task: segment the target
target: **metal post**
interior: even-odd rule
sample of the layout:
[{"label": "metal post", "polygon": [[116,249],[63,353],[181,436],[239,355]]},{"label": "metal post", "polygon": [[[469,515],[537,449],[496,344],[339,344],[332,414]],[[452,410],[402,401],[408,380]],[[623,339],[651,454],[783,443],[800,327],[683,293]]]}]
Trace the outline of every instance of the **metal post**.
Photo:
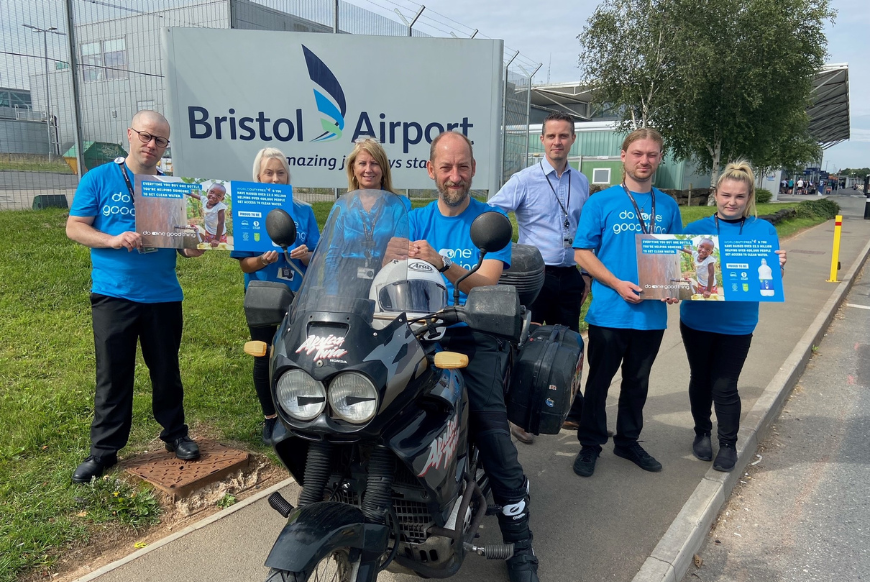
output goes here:
[{"label": "metal post", "polygon": [[504,170],[504,166],[506,155],[507,129],[507,110],[508,106],[507,101],[508,74],[510,65],[518,55],[520,51],[516,51],[504,68],[503,93],[503,112],[502,125],[503,133],[501,163],[502,161],[501,174],[498,184],[503,185],[505,181]]},{"label": "metal post", "polygon": [[830,273],[830,277],[826,282],[839,282],[837,279],[837,272],[840,267],[839,258],[840,242],[843,216],[838,214],[835,218],[835,224],[833,246],[832,259]]},{"label": "metal post", "polygon": [[530,106],[532,87],[532,78],[542,66],[541,62],[536,69],[529,76],[529,85],[527,97],[526,119],[527,133],[524,164],[528,167],[529,156],[530,132]]},{"label": "metal post", "polygon": [[68,33],[70,61],[70,68],[72,76],[73,102],[74,138],[77,162],[77,167],[76,172],[80,180],[84,173],[84,161],[82,149],[83,142],[81,130],[81,112],[80,87],[77,73],[78,69],[78,61],[76,55],[76,44],[75,37],[74,18],[72,0],[65,0],[64,5]]},{"label": "metal post", "polygon": [[414,18],[411,22],[408,27],[408,36],[411,37],[412,35],[412,29],[414,25],[422,13],[425,9],[425,5],[421,5],[420,9],[419,10]]},{"label": "metal post", "polygon": [[337,35],[340,31],[339,26],[339,14],[340,0],[334,0],[334,16],[333,33]]},{"label": "metal post", "polygon": [[42,32],[44,48],[45,89],[46,97],[46,116],[48,135],[49,158],[49,162],[51,162],[53,158],[52,153],[51,116],[51,108],[49,84],[49,71],[47,45],[47,31],[43,30]]}]

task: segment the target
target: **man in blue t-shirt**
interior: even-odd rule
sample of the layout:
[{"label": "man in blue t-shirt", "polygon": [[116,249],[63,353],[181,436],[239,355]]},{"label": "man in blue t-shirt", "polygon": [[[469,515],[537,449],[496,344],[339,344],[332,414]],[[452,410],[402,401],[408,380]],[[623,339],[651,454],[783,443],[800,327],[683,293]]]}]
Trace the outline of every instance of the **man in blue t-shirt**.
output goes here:
[{"label": "man in blue t-shirt", "polygon": [[[518,461],[516,448],[510,438],[504,395],[504,376],[508,362],[508,345],[486,334],[471,330],[466,326],[455,326],[448,329],[442,341],[444,349],[469,355],[469,365],[462,371],[470,402],[470,432],[480,451],[496,503],[502,507],[498,518],[504,541],[515,545],[514,556],[506,561],[511,582],[537,582],[537,560],[531,546],[531,534],[528,524],[528,482]],[[472,220],[484,212],[503,212],[471,198],[469,194],[476,165],[470,140],[461,133],[445,132],[432,141],[427,169],[439,192],[438,200],[409,214],[411,242],[408,256],[427,261],[443,274],[452,301],[455,282],[477,264],[480,253],[469,237]],[[466,293],[474,287],[497,284],[503,269],[510,266],[511,246],[507,246],[500,251],[486,255],[480,269],[460,283],[460,303],[464,302]]]},{"label": "man in blue t-shirt", "polygon": [[[143,248],[141,236],[135,230],[134,174],[157,175],[157,165],[169,143],[170,128],[166,118],[153,111],[142,110],[134,116],[128,129],[129,155],[91,170],[82,179],[76,192],[66,227],[67,236],[74,241],[91,248],[92,272],[91,302],[96,362],[95,410],[90,433],[90,454],[74,471],[72,481],[86,484],[117,462],[117,451],[126,445],[131,428],[137,341],[141,343],[143,356],[152,380],[154,417],[163,428],[160,436],[167,449],[184,461],[199,458],[199,447],[189,437],[183,409],[183,393],[178,357],[182,333],[182,292],[176,273],[176,250]],[[179,249],[177,253],[185,257],[201,256],[203,250]]]},{"label": "man in blue t-shirt", "polygon": [[585,204],[573,244],[576,262],[593,276],[592,294],[593,299],[586,317],[589,326],[587,359],[589,367],[578,434],[582,448],[574,463],[574,472],[581,476],[591,476],[603,444],[608,440],[605,408],[606,398],[612,379],[621,366],[622,374],[614,448],[614,454],[632,461],[646,471],[660,471],[662,466],[637,443],[643,424],[643,408],[647,397],[650,373],[667,325],[666,303],[675,303],[675,299],[644,301],[639,287],[636,254],[636,233],[678,234],[682,232],[682,220],[677,204],[671,197],[652,187],[652,179],[662,159],[663,139],[655,129],[643,128],[630,133],[623,142],[621,156],[624,167],[624,182],[592,196]]}]

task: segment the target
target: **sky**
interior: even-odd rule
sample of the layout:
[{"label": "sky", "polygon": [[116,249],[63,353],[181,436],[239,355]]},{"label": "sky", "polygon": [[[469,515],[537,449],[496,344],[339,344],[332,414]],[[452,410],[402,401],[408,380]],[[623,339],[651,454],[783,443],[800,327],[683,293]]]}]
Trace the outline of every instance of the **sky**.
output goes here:
[{"label": "sky", "polygon": [[[581,33],[597,2],[578,0],[553,4],[526,0],[425,0],[425,9],[415,27],[434,36],[470,37],[477,29],[477,38],[503,38],[507,52],[520,51],[515,63],[529,74],[541,65],[534,78],[534,84],[573,82],[579,79],[577,64],[580,48],[577,35]],[[865,42],[870,25],[870,3],[866,0],[831,0],[831,7],[839,13],[835,21],[823,30],[828,40],[828,63],[849,63],[851,140],[825,150],[822,167],[832,172],[843,167],[870,167],[870,63]],[[62,3],[56,0],[3,0],[0,6],[0,50],[42,55],[41,36],[19,26],[26,21],[42,26],[42,22],[54,23],[63,30]],[[410,22],[421,5],[410,0],[349,0],[347,1],[400,22],[396,9]],[[25,86],[27,75],[17,75],[12,64],[21,62],[42,67],[42,61],[21,60],[6,54],[0,54],[0,86]],[[168,3],[174,0],[109,0],[100,4],[116,3],[130,6]],[[66,38],[49,34],[49,53],[59,55]],[[283,0],[263,0],[266,4]],[[327,5],[329,0],[318,0]]]},{"label": "sky", "polygon": [[[572,82],[580,79],[577,64],[580,48],[577,38],[598,3],[580,0],[552,4],[525,0],[479,0],[473,3],[466,0],[429,0],[424,2],[426,7],[418,22],[426,33],[429,25],[445,30],[445,24],[453,24],[457,36],[467,35],[479,28],[478,36],[503,39],[506,47],[520,51],[520,55],[535,66],[539,63],[544,64],[533,79],[533,84]],[[832,172],[845,168],[870,167],[870,61],[866,41],[870,25],[870,3],[866,0],[831,0],[831,7],[838,12],[835,22],[827,26],[824,32],[828,41],[827,63],[849,63],[851,140],[825,150],[821,166]],[[406,17],[412,17],[420,5],[404,0],[350,0],[367,9],[390,15],[398,5]],[[461,22],[465,27],[451,22],[448,18]],[[431,14],[431,21],[424,18],[428,10]],[[443,35],[439,30],[431,32]]]}]

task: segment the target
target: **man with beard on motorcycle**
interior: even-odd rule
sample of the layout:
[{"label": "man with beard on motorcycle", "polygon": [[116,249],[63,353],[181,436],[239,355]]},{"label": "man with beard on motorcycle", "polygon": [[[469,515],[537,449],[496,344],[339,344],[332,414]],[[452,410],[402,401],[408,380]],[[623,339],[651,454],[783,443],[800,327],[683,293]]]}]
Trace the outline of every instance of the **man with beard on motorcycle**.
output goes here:
[{"label": "man with beard on motorcycle", "polygon": [[[528,481],[518,460],[516,447],[511,440],[504,397],[504,378],[508,363],[508,344],[486,334],[472,331],[463,324],[448,329],[442,341],[443,349],[468,354],[469,363],[462,373],[469,397],[471,435],[480,451],[496,503],[502,507],[497,515],[504,542],[514,544],[514,556],[507,561],[510,582],[537,582],[538,560],[533,551],[528,508]],[[453,297],[453,284],[479,262],[479,252],[469,237],[472,220],[484,212],[504,212],[469,197],[475,164],[471,142],[464,134],[446,131],[432,141],[427,169],[439,192],[438,200],[409,214],[411,241],[408,256],[431,263],[445,278],[449,297]],[[497,284],[503,269],[510,266],[511,246],[507,245],[503,250],[487,255],[480,269],[460,284],[460,303],[464,303],[465,293],[477,286]]]}]

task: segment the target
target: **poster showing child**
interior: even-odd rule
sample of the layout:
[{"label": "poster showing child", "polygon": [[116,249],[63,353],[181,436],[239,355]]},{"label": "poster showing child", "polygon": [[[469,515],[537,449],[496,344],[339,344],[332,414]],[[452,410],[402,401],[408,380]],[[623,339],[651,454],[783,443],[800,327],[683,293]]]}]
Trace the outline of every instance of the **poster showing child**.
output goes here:
[{"label": "poster showing child", "polygon": [[721,269],[715,268],[719,265],[718,254],[714,238],[704,236],[695,238],[695,246],[686,246],[681,251],[691,257],[691,269],[683,269],[684,279],[690,283],[693,293],[692,299],[718,299],[721,280]]},{"label": "poster showing child", "polygon": [[217,180],[209,180],[201,183],[199,191],[192,191],[188,194],[187,215],[187,224],[196,234],[198,241],[197,248],[207,250],[233,250],[231,199],[231,182],[225,182]]}]

